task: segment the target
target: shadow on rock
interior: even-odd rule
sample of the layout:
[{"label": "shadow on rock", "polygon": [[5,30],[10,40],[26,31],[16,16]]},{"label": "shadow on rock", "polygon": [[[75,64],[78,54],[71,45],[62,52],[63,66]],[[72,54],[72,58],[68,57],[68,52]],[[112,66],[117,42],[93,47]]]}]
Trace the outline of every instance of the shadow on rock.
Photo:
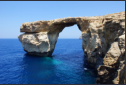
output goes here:
[{"label": "shadow on rock", "polygon": [[94,76],[97,77],[97,70],[95,68],[91,67],[89,62],[84,58],[83,60],[84,62],[83,67],[85,71],[90,73]]},{"label": "shadow on rock", "polygon": [[38,56],[27,53],[25,53],[24,56],[29,57],[48,57],[53,58],[53,56]]}]

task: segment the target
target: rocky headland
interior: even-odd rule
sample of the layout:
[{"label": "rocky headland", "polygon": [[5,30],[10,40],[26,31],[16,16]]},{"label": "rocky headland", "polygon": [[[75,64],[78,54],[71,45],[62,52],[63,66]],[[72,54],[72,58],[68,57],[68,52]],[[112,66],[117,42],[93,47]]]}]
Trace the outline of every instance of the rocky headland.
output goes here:
[{"label": "rocky headland", "polygon": [[18,36],[18,37],[20,41],[22,44],[24,51],[26,51],[28,54],[40,56],[51,56],[55,48],[56,43],[60,32],[66,27],[71,26],[75,24],[77,24],[77,25],[79,29],[82,33],[82,48],[85,54],[85,60],[90,63],[88,64],[95,69],[97,69],[98,73],[96,82],[99,84],[124,84],[125,82],[125,12],[126,11],[122,12],[110,14],[103,16],[83,17],[72,17],[56,19],[54,20],[44,21],[26,22],[22,24],[20,28],[20,32],[24,32],[25,33]]}]

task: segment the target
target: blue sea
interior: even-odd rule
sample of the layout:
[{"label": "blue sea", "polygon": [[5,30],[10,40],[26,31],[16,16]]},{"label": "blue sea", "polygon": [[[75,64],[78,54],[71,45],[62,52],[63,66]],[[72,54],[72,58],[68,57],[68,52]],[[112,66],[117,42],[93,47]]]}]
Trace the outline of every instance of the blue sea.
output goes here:
[{"label": "blue sea", "polygon": [[18,39],[0,39],[0,84],[95,84],[96,82],[96,74],[90,69],[85,71],[84,69],[85,67],[84,62],[85,64],[84,57],[84,53],[82,49],[82,40],[80,39],[58,39],[56,44],[55,49],[52,55],[52,57],[43,57],[31,56],[26,53],[23,49],[22,45]]}]

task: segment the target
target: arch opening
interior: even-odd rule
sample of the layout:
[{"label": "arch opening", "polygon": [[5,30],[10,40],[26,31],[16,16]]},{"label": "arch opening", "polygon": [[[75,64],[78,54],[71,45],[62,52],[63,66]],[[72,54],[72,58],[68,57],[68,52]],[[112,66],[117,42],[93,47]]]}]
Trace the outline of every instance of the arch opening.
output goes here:
[{"label": "arch opening", "polygon": [[[65,26],[61,32],[59,34],[59,38],[58,36],[59,39],[63,38],[67,38],[71,39],[72,38],[79,39],[80,35],[81,37],[81,32],[77,24],[73,23],[75,24],[71,23],[67,23],[66,25],[65,23]],[[79,29],[79,30],[78,31],[78,29]]]},{"label": "arch opening", "polygon": [[[81,52],[81,56],[84,56],[84,53],[82,48],[82,39],[79,39],[80,36],[81,36],[81,31],[80,30],[78,30],[78,27],[77,24],[74,24],[73,26],[69,26],[68,25],[59,34],[58,38],[57,39],[56,43],[55,43],[55,48],[54,48],[54,51],[52,55],[60,55],[60,54],[65,56],[66,55],[67,56],[70,55],[71,53],[75,53],[75,52],[81,51],[79,53]],[[62,51],[62,52],[59,52],[59,50],[64,50],[64,52]],[[76,46],[75,48],[74,46]],[[66,50],[64,50],[65,48]],[[65,53],[65,51],[67,52]],[[78,53],[76,55],[78,55]],[[68,52],[69,51],[69,52]],[[57,52],[58,52],[58,53]],[[64,55],[65,54],[65,55]]]}]

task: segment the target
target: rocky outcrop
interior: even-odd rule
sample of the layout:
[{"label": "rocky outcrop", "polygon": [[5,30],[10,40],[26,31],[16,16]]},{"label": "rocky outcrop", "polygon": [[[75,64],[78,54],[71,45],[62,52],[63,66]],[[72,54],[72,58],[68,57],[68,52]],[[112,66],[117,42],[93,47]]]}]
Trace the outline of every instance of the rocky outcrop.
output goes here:
[{"label": "rocky outcrop", "polygon": [[41,32],[37,33],[29,33],[21,34],[19,37],[20,42],[21,42],[24,49],[24,51],[25,51],[29,54],[40,56],[51,56],[55,47],[56,42],[59,35],[59,33],[50,33],[44,32]]},{"label": "rocky outcrop", "polygon": [[82,33],[82,47],[85,54],[85,59],[90,65],[92,67],[98,70],[98,74],[97,83],[105,83],[119,84],[124,83],[125,77],[124,72],[125,74],[125,57],[124,59],[125,53],[125,12],[121,12],[119,13],[109,14],[104,16],[84,17],[78,17],[58,19],[46,21],[42,21],[30,22],[24,23],[21,25],[20,32],[25,32],[25,33],[18,36],[19,39],[22,44],[23,47],[26,52],[33,55],[44,56],[51,56],[55,48],[55,47],[60,31],[61,33],[63,29],[68,26],[73,26],[71,25],[77,24],[77,25],[79,29]]},{"label": "rocky outcrop", "polygon": [[109,83],[114,84],[112,83],[117,84],[124,84],[125,82],[125,34],[124,34],[120,36],[111,44],[111,46],[105,56],[103,60],[103,65],[99,66],[98,70],[98,74],[97,83],[107,84],[111,84]]}]

